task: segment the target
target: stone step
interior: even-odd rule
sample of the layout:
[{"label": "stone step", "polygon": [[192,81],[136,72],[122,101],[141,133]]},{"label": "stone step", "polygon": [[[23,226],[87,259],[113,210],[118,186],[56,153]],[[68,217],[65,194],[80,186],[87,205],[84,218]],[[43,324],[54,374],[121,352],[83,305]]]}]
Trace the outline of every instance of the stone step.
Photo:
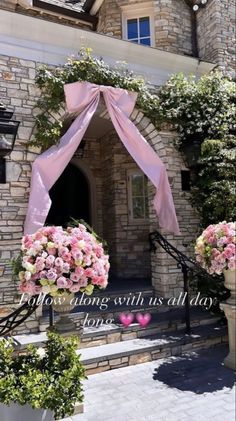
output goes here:
[{"label": "stone step", "polygon": [[[142,327],[136,322],[127,327],[125,327],[120,323],[108,325],[104,324],[97,327],[84,327],[84,331],[81,337],[80,348],[90,347],[108,344],[116,342],[145,337],[145,336],[157,334],[163,332],[163,333],[185,329],[185,314],[183,310],[177,309],[170,313],[152,314],[152,318],[148,326]],[[193,309],[191,316],[191,327],[204,326],[218,322],[218,317],[213,317],[209,312],[203,311],[200,309]]]},{"label": "stone step", "polygon": [[[160,304],[158,302],[158,297],[153,297],[152,305],[150,305],[150,297],[144,297],[142,302],[139,306],[135,301],[133,305],[129,305],[123,304],[121,305],[111,302],[108,308],[99,308],[96,304],[87,306],[81,306],[79,307],[81,311],[71,313],[70,317],[71,317],[79,329],[80,323],[84,326],[93,326],[111,324],[119,324],[120,322],[119,318],[121,313],[143,313],[141,314],[150,313],[152,317],[152,319],[156,317],[167,323],[169,320],[169,315],[173,314],[172,321],[178,311],[178,324],[180,319],[184,319],[184,301],[180,301],[179,305],[167,305],[167,299]],[[40,332],[46,331],[49,323],[49,316],[44,314],[40,319]],[[191,314],[195,314],[198,308],[202,311],[203,307],[195,306],[191,306]],[[59,319],[57,313],[54,312],[55,320]]]},{"label": "stone step", "polygon": [[[80,337],[80,348],[93,347],[112,343],[122,341],[140,338],[150,335],[172,331],[177,331],[185,328],[185,317],[184,309],[176,309],[168,313],[160,313],[153,314],[150,322],[146,327],[142,327],[137,323],[132,323],[130,326],[126,327],[119,323],[115,324],[115,323],[107,325],[103,324],[96,327],[84,327],[82,335]],[[47,339],[46,332],[43,332],[39,334],[14,335],[15,342],[19,350],[24,350],[28,344],[32,344],[41,347]],[[191,308],[191,327],[202,326],[212,324],[217,322],[218,318],[213,316],[207,311],[200,308]]]},{"label": "stone step", "polygon": [[162,333],[141,338],[87,348],[77,350],[81,356],[81,360],[85,366],[87,375],[90,375],[109,370],[142,363],[170,356],[175,356],[180,355],[185,352],[208,348],[228,341],[227,332],[227,328],[216,324],[208,326],[193,327],[191,335],[186,335],[184,330],[177,332]]}]

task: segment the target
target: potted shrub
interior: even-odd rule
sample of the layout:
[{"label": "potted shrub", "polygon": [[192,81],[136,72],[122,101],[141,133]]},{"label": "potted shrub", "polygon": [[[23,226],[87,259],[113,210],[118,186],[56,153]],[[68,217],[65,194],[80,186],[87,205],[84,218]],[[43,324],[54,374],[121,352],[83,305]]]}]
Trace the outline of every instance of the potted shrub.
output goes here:
[{"label": "potted shrub", "polygon": [[102,289],[106,288],[108,282],[109,262],[109,257],[105,252],[101,242],[94,232],[89,231],[85,225],[80,223],[75,227],[68,227],[67,229],[57,226],[50,226],[41,228],[31,235],[24,236],[22,240],[21,252],[14,265],[14,272],[20,282],[19,287],[20,292],[32,295],[48,294],[55,298],[53,306],[56,312],[63,314],[56,324],[54,328],[60,332],[65,332],[75,330],[75,326],[67,315],[72,310],[75,305],[74,293],[83,292],[88,295],[92,294],[95,288]]},{"label": "potted shrub", "polygon": [[236,340],[235,336],[236,332],[236,273],[235,269],[236,265],[235,255],[236,237],[236,223],[232,222],[228,223],[224,221],[218,224],[208,226],[206,230],[204,230],[201,236],[197,239],[195,249],[196,259],[202,267],[206,269],[208,273],[221,275],[223,273],[225,279],[224,286],[231,291],[231,295],[226,302],[221,303],[220,307],[224,311],[228,321],[229,343],[230,352],[229,353],[225,360],[225,365],[232,369],[236,370]]},{"label": "potted shrub", "polygon": [[82,389],[82,380],[85,379],[85,372],[80,360],[80,356],[76,354],[77,344],[77,339],[73,337],[68,338],[64,338],[54,333],[48,333],[48,340],[45,349],[38,349],[33,346],[29,346],[26,353],[22,355],[16,355],[12,340],[2,339],[0,342],[0,421],[53,421],[64,417],[73,413],[75,403],[82,402],[83,398]]}]

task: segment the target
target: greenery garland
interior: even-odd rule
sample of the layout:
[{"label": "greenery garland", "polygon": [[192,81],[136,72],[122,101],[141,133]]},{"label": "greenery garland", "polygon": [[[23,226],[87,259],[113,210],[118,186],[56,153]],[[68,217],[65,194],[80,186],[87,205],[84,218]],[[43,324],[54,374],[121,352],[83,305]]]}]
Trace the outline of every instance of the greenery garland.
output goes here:
[{"label": "greenery garland", "polygon": [[41,111],[36,118],[36,132],[35,137],[31,144],[41,148],[44,150],[58,142],[63,130],[63,122],[58,120],[55,123],[51,117],[59,112],[61,106],[64,102],[64,84],[79,81],[85,81],[100,85],[117,87],[138,93],[137,105],[150,120],[156,125],[158,118],[161,114],[158,96],[150,92],[143,79],[135,77],[132,71],[127,70],[122,62],[115,67],[111,67],[102,60],[96,58],[91,55],[91,49],[83,49],[80,53],[79,59],[70,59],[63,67],[51,68],[44,66],[39,69],[36,76],[36,84],[41,89],[42,95],[37,104],[37,108]]},{"label": "greenery garland", "polygon": [[45,66],[38,70],[36,82],[42,93],[37,105],[40,111],[36,119],[36,133],[32,144],[44,150],[50,146],[57,143],[65,129],[65,122],[53,119],[64,103],[64,84],[79,81],[86,81],[100,85],[112,86],[138,92],[137,106],[150,120],[157,128],[164,122],[169,122],[178,134],[178,148],[185,153],[185,146],[189,144],[192,150],[195,141],[202,145],[202,155],[199,160],[198,177],[193,181],[192,202],[199,210],[202,228],[213,222],[218,222],[225,219],[229,221],[235,218],[234,178],[235,174],[234,166],[236,141],[234,136],[235,100],[235,85],[233,81],[226,78],[219,72],[214,72],[203,76],[197,81],[193,75],[187,78],[182,74],[173,75],[170,80],[155,93],[147,86],[142,78],[134,76],[133,72],[129,71],[123,62],[113,68],[102,60],[92,56],[91,49],[83,49],[78,58],[71,58],[64,66],[52,68]]}]

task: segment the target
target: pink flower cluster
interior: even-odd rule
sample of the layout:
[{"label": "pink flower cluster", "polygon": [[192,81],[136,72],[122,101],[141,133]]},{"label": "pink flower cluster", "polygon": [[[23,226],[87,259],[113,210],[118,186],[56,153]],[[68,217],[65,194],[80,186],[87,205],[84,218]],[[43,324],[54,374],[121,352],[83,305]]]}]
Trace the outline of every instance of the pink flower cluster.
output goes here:
[{"label": "pink flower cluster", "polygon": [[196,258],[197,262],[211,274],[222,274],[223,270],[234,270],[236,266],[235,256],[236,232],[236,223],[232,222],[228,223],[225,221],[215,225],[210,225],[207,229],[203,231],[202,235],[197,239],[195,249]]},{"label": "pink flower cluster", "polygon": [[33,235],[27,235],[23,237],[21,251],[22,258],[21,263],[22,268],[18,274],[20,282],[19,288],[21,293],[27,293],[31,295],[46,293],[53,296],[63,293],[61,292],[75,293],[80,291],[90,295],[95,287],[102,289],[106,287],[108,282],[108,274],[110,266],[109,261],[109,256],[105,254],[102,244],[98,242],[95,236],[89,232],[83,224],[79,224],[77,228],[68,227],[66,230],[61,227],[56,226],[44,227],[40,229]]}]

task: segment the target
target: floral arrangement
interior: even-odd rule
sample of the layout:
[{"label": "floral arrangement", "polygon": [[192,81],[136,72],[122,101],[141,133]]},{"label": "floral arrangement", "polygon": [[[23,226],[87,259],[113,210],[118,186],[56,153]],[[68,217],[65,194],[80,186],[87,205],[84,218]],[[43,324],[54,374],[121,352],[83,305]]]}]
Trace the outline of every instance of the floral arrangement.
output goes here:
[{"label": "floral arrangement", "polygon": [[40,228],[35,234],[24,236],[22,240],[21,253],[14,271],[20,281],[19,289],[21,293],[27,293],[30,295],[36,295],[42,293],[58,296],[65,292],[70,293],[83,292],[88,295],[91,295],[95,287],[102,289],[106,287],[108,282],[109,262],[109,257],[104,251],[102,244],[95,235],[89,232],[83,224],[80,224],[76,227],[69,227],[66,229],[56,226],[52,226]]},{"label": "floral arrangement", "polygon": [[197,239],[195,248],[196,258],[197,262],[211,274],[222,274],[224,270],[235,270],[236,264],[235,258],[236,230],[236,223],[232,222],[228,223],[224,221],[218,224],[213,225],[209,225],[206,230],[204,230],[201,236]]}]

